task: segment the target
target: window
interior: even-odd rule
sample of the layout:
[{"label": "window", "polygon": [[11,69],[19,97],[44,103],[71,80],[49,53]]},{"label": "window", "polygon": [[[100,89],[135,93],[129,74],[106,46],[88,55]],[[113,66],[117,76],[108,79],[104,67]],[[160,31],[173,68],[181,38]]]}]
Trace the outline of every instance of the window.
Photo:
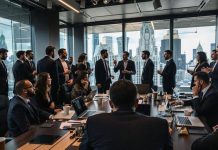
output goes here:
[{"label": "window", "polygon": [[[113,66],[114,68],[113,61],[115,59],[119,59],[122,55],[123,48],[122,47],[122,25],[120,24],[112,24],[108,25],[90,26],[87,29],[87,33],[88,33],[87,37],[88,37],[87,49],[88,61],[90,62],[91,68],[93,68],[94,69],[95,63],[99,58],[100,60],[100,51],[103,49],[107,49],[108,51],[109,56],[108,57],[111,74],[115,76],[114,80],[112,81],[116,81],[118,78],[119,74],[113,72]],[[90,81],[91,85],[95,85],[95,82],[94,71],[93,72],[90,76]]]},{"label": "window", "polygon": [[60,29],[60,33],[59,31],[60,35],[60,48],[66,48],[68,51],[68,40],[67,35],[68,37],[67,32],[67,28],[64,28]]},{"label": "window", "polygon": [[[31,49],[31,30],[30,25],[19,22],[4,18],[0,17],[0,47],[8,49],[8,57],[5,63],[7,67],[8,73],[9,91],[9,95],[10,99],[13,95],[14,81],[12,70],[12,68],[14,63],[17,59],[16,56],[16,52],[20,50],[26,50]],[[29,18],[28,15],[22,17],[26,17]]]},{"label": "window", "polygon": [[153,76],[154,85],[157,85],[159,90],[161,90],[162,84],[161,76],[157,74],[157,70],[162,69],[164,68],[165,62],[163,58],[163,51],[167,49],[169,49],[169,40],[165,40],[169,35],[169,21],[167,20],[156,20],[154,21],[138,22],[134,23],[130,23],[126,24],[126,41],[125,43],[128,50],[130,54],[132,60],[135,61],[136,69],[136,75],[133,76],[133,81],[136,85],[137,84],[141,83],[141,76],[144,63],[142,59],[141,58],[141,51],[146,50],[147,50],[151,53],[150,57],[154,63],[155,66],[154,77]]},{"label": "window", "polygon": [[174,36],[173,40],[174,54],[174,59],[176,63],[177,67],[177,77],[176,75],[177,84],[176,86],[178,87],[180,91],[191,91],[190,88],[191,80],[192,76],[186,71],[188,69],[193,70],[196,64],[196,53],[200,51],[204,51],[207,55],[209,61],[210,59],[211,50],[216,48],[215,43],[216,21],[216,16],[205,16],[203,17],[197,17],[187,18],[175,19],[174,22]]}]

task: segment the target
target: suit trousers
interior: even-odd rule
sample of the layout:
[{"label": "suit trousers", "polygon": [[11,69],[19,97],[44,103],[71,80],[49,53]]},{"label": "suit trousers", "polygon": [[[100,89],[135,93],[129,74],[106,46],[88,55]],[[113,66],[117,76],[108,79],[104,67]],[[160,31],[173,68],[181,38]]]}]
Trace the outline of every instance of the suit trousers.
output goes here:
[{"label": "suit trousers", "polygon": [[101,84],[101,88],[98,88],[98,93],[102,93],[106,94],[106,91],[109,90],[110,86],[110,82],[111,82],[109,78],[105,83]]}]

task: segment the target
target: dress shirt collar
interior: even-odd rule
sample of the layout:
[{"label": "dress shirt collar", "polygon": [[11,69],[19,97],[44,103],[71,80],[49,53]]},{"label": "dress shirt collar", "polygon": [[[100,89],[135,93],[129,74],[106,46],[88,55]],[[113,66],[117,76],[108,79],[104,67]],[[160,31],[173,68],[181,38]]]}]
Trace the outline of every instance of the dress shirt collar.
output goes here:
[{"label": "dress shirt collar", "polygon": [[203,95],[202,96],[203,98],[204,96],[210,87],[211,85],[210,84],[202,90]]},{"label": "dress shirt collar", "polygon": [[31,101],[30,100],[23,97],[19,95],[16,95],[20,98],[27,104]]},{"label": "dress shirt collar", "polygon": [[148,58],[143,61],[146,63],[147,63],[149,59],[150,58]]},{"label": "dress shirt collar", "polygon": [[173,59],[171,58],[167,59],[169,60],[165,60],[168,62]]},{"label": "dress shirt collar", "polygon": [[61,62],[65,62],[65,59],[63,59],[59,58]]}]

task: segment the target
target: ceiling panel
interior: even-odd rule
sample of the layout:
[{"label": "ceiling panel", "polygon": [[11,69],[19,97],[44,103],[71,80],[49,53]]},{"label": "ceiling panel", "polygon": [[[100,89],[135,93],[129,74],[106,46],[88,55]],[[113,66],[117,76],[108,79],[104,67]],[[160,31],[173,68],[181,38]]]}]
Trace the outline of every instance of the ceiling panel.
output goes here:
[{"label": "ceiling panel", "polygon": [[109,12],[114,15],[118,14],[133,13],[137,13],[138,11],[137,6],[136,8],[136,4],[128,4],[124,5],[118,5],[106,7]]}]

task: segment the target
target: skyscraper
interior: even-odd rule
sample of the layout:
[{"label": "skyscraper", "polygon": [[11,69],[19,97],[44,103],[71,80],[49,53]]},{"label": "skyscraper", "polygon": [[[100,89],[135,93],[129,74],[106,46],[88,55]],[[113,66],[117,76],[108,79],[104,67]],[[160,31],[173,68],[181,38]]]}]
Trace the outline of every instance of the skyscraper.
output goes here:
[{"label": "skyscraper", "polygon": [[97,33],[93,33],[92,36],[92,41],[93,49],[92,53],[93,51],[93,57],[95,53],[96,46],[99,45],[99,34]]},{"label": "skyscraper", "polygon": [[[186,66],[186,56],[185,54],[181,54],[181,40],[178,34],[178,30],[174,30],[173,41],[173,57],[177,67],[177,69],[180,69],[185,70]],[[163,55],[165,50],[169,49],[169,32],[165,35],[164,36],[162,41],[161,39],[161,46],[160,57],[160,61],[161,63],[165,63],[165,61]]]}]

